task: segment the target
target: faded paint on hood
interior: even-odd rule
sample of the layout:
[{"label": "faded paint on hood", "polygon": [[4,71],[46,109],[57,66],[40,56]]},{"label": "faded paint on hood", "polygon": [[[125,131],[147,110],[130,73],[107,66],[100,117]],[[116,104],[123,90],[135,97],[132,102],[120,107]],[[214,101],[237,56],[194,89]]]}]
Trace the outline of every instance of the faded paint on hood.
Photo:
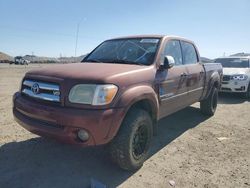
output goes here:
[{"label": "faded paint on hood", "polygon": [[41,76],[59,78],[70,81],[71,80],[85,81],[101,83],[114,83],[126,85],[133,84],[134,82],[139,83],[140,81],[144,81],[153,80],[155,69],[151,66],[133,65],[129,64],[99,63],[74,63],[70,64],[55,65],[48,67],[32,70],[27,73],[26,76],[32,75],[33,76]]}]

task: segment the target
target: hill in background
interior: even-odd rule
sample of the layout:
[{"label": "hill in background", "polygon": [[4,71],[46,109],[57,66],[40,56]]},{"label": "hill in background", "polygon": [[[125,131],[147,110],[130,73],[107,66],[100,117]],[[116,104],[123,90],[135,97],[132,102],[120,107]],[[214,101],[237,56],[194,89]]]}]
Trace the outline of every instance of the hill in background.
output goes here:
[{"label": "hill in background", "polygon": [[230,55],[231,56],[242,56],[242,57],[246,56],[250,56],[250,53],[246,53],[243,52],[239,53],[238,53]]},{"label": "hill in background", "polygon": [[214,61],[214,60],[204,57],[200,57],[202,62],[205,63],[213,63]]},{"label": "hill in background", "polygon": [[[26,55],[21,57],[23,57],[23,59],[30,61],[32,63],[70,63],[79,62],[87,55],[82,55],[78,57],[59,57],[61,58],[51,57],[38,56],[32,55]],[[0,52],[0,63],[8,63],[14,61],[14,57],[11,57],[11,56],[4,53]]]},{"label": "hill in background", "polygon": [[3,61],[7,61],[5,62],[9,61],[13,61],[15,59],[13,57],[6,54],[2,52],[0,52],[0,62]]}]

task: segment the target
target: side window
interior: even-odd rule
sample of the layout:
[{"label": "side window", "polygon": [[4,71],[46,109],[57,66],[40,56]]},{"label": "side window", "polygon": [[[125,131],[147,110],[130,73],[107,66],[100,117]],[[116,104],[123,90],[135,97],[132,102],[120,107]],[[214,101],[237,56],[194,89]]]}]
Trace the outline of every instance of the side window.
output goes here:
[{"label": "side window", "polygon": [[192,44],[187,42],[181,41],[182,50],[183,54],[184,64],[194,64],[198,62],[197,55],[196,51],[193,45]]},{"label": "side window", "polygon": [[177,40],[172,40],[168,41],[164,50],[164,56],[167,56],[168,55],[173,57],[175,61],[175,64],[178,65],[182,65],[182,56],[180,42]]}]

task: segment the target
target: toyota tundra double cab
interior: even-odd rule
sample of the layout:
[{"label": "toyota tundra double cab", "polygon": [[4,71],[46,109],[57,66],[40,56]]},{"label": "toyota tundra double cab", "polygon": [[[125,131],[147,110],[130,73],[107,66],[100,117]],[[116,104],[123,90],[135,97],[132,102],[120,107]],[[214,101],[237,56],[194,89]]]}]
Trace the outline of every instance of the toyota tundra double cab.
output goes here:
[{"label": "toyota tundra double cab", "polygon": [[103,42],[84,58],[82,62],[69,64],[56,65],[27,72],[22,81],[20,89],[13,97],[13,113],[17,122],[27,130],[41,136],[54,138],[65,142],[82,146],[94,146],[106,144],[110,151],[111,159],[125,170],[134,170],[140,168],[148,156],[151,142],[157,131],[157,120],[169,115],[194,103],[200,102],[201,113],[210,116],[214,115],[217,106],[218,92],[220,88],[222,76],[222,68],[220,64],[212,63],[202,63],[197,49],[194,43],[181,37],[157,35],[144,35],[111,39]]}]

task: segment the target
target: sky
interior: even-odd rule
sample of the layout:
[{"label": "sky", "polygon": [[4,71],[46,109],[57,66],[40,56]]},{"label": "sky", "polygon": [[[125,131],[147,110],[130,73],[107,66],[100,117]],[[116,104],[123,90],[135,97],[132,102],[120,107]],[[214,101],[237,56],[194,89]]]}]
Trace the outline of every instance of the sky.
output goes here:
[{"label": "sky", "polygon": [[214,58],[239,52],[250,52],[250,0],[142,0],[36,0],[0,0],[0,51],[13,56],[31,54],[42,56],[58,57],[61,56],[75,56],[75,52],[77,25],[79,25],[79,30],[78,43],[76,53],[77,56],[85,54],[89,52],[104,40],[115,37],[131,35],[146,34],[157,34],[178,35],[189,39],[195,42],[199,49],[201,56],[210,58]]}]

